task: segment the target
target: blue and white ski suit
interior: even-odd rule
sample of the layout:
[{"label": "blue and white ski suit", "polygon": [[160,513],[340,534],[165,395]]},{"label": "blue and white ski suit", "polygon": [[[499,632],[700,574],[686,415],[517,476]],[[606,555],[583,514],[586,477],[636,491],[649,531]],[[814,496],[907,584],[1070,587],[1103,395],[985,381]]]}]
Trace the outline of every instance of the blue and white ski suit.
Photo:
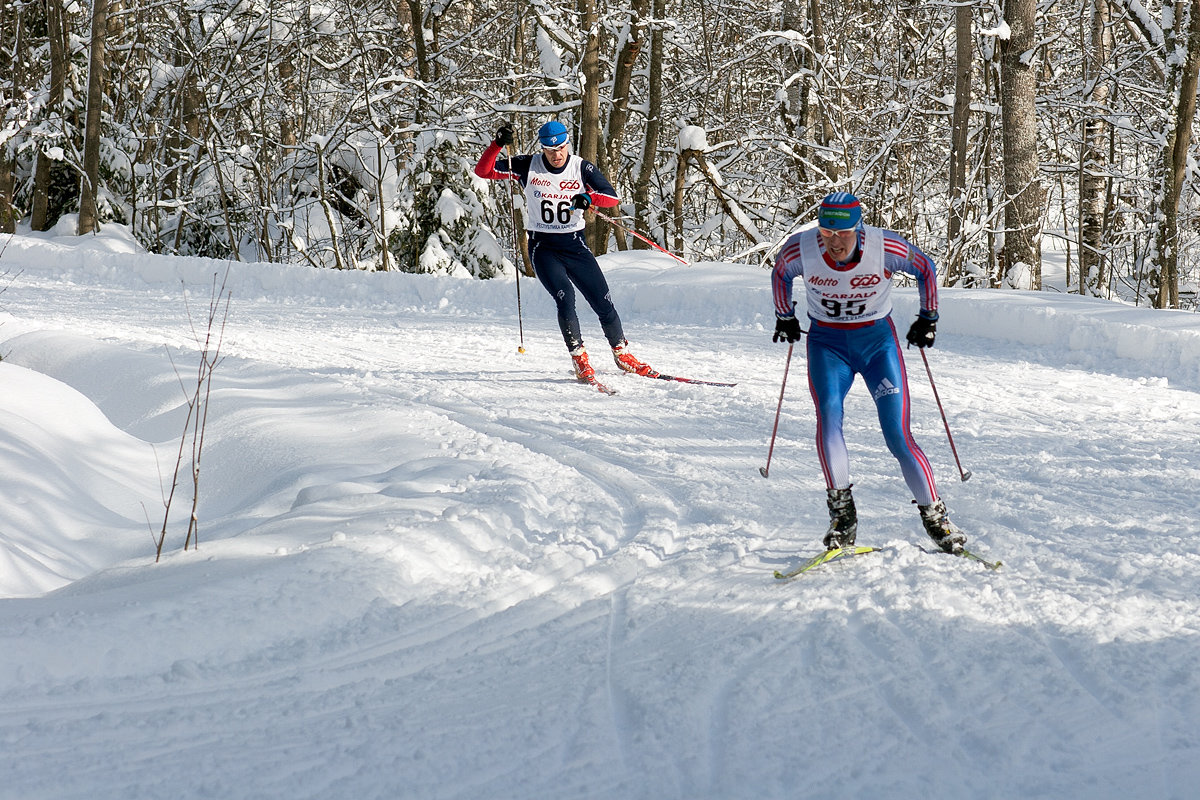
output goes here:
[{"label": "blue and white ski suit", "polygon": [[826,254],[816,227],[796,233],[785,242],[776,259],[772,280],[776,316],[786,319],[794,315],[793,282],[798,276],[804,281],[809,328],[806,348],[810,391],[817,411],[816,445],[828,489],[844,489],[850,486],[849,457],[843,433],[844,402],[856,374],[862,375],[875,402],[881,427],[888,449],[899,462],[906,483],[919,505],[929,505],[939,498],[929,461],[913,439],[910,428],[910,396],[905,365],[891,314],[891,276],[898,271],[916,277],[919,287],[921,311],[933,314],[938,309],[935,265],[924,253],[895,232],[863,225],[858,231],[857,246],[849,262],[836,263]]}]

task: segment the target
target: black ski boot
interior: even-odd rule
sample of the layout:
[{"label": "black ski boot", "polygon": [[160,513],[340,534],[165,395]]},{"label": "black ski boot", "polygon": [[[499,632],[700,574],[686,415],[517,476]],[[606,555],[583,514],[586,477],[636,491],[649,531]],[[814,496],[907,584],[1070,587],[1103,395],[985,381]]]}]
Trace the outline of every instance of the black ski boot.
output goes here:
[{"label": "black ski boot", "polygon": [[967,540],[966,535],[949,519],[947,510],[943,501],[939,499],[930,505],[918,507],[925,530],[937,546],[945,552],[956,555],[961,554]]},{"label": "black ski boot", "polygon": [[824,545],[830,550],[852,547],[855,543],[857,528],[857,514],[850,487],[845,489],[827,489],[827,504],[831,519],[829,528],[823,540]]}]

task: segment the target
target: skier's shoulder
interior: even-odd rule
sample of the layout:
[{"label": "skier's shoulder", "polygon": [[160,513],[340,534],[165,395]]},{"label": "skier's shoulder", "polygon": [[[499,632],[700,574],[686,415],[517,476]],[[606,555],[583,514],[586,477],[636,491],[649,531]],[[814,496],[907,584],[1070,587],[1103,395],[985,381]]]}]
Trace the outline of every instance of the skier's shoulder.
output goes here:
[{"label": "skier's shoulder", "polygon": [[886,252],[890,254],[908,258],[911,252],[918,250],[902,233],[886,228],[872,228],[864,225],[865,230],[869,231],[874,230],[881,239]]},{"label": "skier's shoulder", "polygon": [[601,179],[605,179],[603,174],[593,162],[573,153],[572,158],[577,160],[580,172],[587,178],[599,177]]},{"label": "skier's shoulder", "polygon": [[803,254],[805,238],[815,235],[815,228],[806,228],[792,234],[784,241],[779,250],[776,259],[776,264],[783,264],[795,261],[799,262]]}]

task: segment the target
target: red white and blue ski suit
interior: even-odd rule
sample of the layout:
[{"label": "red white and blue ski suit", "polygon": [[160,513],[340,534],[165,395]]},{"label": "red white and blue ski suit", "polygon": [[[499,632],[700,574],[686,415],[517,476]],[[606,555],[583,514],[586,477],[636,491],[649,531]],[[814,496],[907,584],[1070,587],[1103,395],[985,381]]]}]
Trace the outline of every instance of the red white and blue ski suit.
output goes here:
[{"label": "red white and blue ski suit", "polygon": [[933,315],[937,309],[936,271],[932,260],[897,233],[864,225],[857,231],[857,245],[848,262],[836,263],[826,253],[816,227],[802,231],[786,240],[776,259],[772,280],[776,316],[786,319],[796,313],[792,297],[793,281],[798,277],[804,281],[809,328],[806,348],[810,389],[816,409],[816,445],[828,489],[845,489],[850,487],[849,457],[843,433],[844,401],[856,374],[862,375],[875,402],[883,435],[890,451],[899,462],[906,483],[919,505],[929,505],[938,499],[933,473],[927,458],[913,439],[910,428],[910,395],[904,360],[891,315],[891,276],[898,271],[914,276],[918,282],[921,310]]},{"label": "red white and blue ski suit", "polygon": [[622,323],[611,299],[609,287],[597,261],[585,243],[583,211],[572,207],[572,197],[585,191],[595,206],[612,207],[619,204],[615,189],[592,162],[572,154],[560,169],[555,169],[539,154],[514,156],[510,159],[497,159],[503,147],[493,142],[484,152],[475,168],[476,176],[493,180],[518,180],[523,188],[526,201],[529,252],[536,276],[555,301],[559,326],[568,350],[573,352],[584,345],[576,309],[574,287],[578,289],[597,316],[609,345],[614,348],[624,342]]}]

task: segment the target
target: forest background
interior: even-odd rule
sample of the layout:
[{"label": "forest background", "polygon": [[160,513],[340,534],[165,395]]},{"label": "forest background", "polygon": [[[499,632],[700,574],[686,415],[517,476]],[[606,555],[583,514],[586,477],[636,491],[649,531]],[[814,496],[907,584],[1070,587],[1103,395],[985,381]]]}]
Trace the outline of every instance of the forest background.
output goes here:
[{"label": "forest background", "polygon": [[516,126],[518,153],[536,148],[535,127],[553,116],[569,125],[575,152],[596,163],[619,188],[622,218],[592,221],[588,233],[594,250],[646,248],[636,231],[690,261],[722,260],[764,265],[829,190],[851,190],[863,199],[869,222],[899,230],[936,258],[946,285],[1041,289],[1042,248],[1065,252],[1069,291],[1164,307],[1195,307],[1200,271],[1200,228],[1192,135],[1200,58],[1200,0],[1163,4],[1121,0],[971,2],[676,0],[518,0],[482,3],[469,0],[167,0],[0,0],[0,42],[8,68],[0,72],[0,231],[49,230],[65,214],[77,213],[80,235],[110,221],[124,224],[152,252],[342,268],[494,276],[519,262],[523,210],[503,184],[476,179],[471,168],[501,122]]}]

